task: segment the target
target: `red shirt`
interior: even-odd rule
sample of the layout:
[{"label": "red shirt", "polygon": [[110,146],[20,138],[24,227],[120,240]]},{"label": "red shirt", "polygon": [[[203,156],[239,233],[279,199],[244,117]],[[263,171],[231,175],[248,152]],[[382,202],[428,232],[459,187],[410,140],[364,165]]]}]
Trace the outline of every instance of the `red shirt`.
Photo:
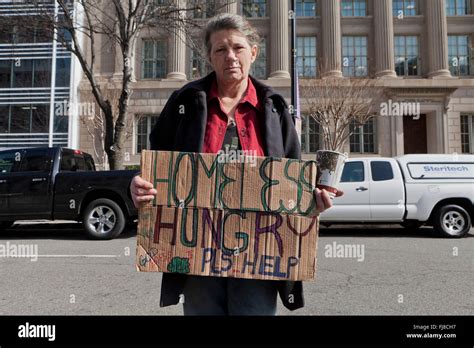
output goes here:
[{"label": "red shirt", "polygon": [[[256,151],[256,156],[264,156],[262,135],[260,122],[263,112],[262,103],[258,100],[255,88],[250,78],[248,78],[248,85],[246,93],[236,108],[234,116],[238,135],[242,150],[247,151]],[[207,97],[208,113],[204,142],[202,152],[205,153],[217,153],[222,147],[226,132],[228,120],[227,116],[222,110],[218,94],[217,82],[215,80]]]}]

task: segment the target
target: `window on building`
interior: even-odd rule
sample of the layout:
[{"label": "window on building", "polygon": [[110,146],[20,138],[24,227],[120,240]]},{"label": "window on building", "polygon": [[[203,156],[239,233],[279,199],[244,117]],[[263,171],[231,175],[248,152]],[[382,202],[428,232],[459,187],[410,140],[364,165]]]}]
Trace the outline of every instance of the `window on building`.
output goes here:
[{"label": "window on building", "polygon": [[58,58],[56,61],[56,87],[69,87],[70,79],[70,70],[71,58]]},{"label": "window on building", "polygon": [[12,87],[21,88],[31,88],[33,81],[33,73],[32,75],[33,67],[33,60],[29,59],[13,59],[13,80]]},{"label": "window on building", "polygon": [[0,22],[0,44],[12,43],[13,38],[12,34],[13,35],[12,31],[13,27],[7,21],[3,22],[3,20],[1,24]]},{"label": "window on building", "polygon": [[[14,42],[17,43],[34,43],[35,41],[35,29],[27,25],[16,25],[14,28]],[[25,18],[23,19],[24,23],[34,23],[36,19],[32,18]]]},{"label": "window on building", "polygon": [[468,35],[448,35],[448,42],[449,68],[453,76],[466,76],[472,74],[472,70],[470,52],[470,41]]},{"label": "window on building", "polygon": [[161,6],[165,5],[170,4],[170,0],[145,0],[145,4],[151,3],[149,4],[156,6]]},{"label": "window on building", "polygon": [[419,51],[418,36],[394,36],[395,60],[395,70],[398,76],[414,76],[419,75],[420,70],[419,65]]},{"label": "window on building", "polygon": [[28,133],[32,130],[30,128],[31,118],[31,106],[23,105],[15,105],[11,107],[10,133]]},{"label": "window on building", "polygon": [[301,149],[303,153],[316,153],[317,150],[321,149],[321,135],[320,128],[319,124],[315,121],[313,117],[306,115],[302,115],[301,122],[302,122],[301,127]]},{"label": "window on building", "polygon": [[11,87],[12,67],[12,61],[10,60],[0,60],[0,88],[9,88]]},{"label": "window on building", "polygon": [[51,87],[51,65],[52,67],[51,59],[38,59],[33,61],[33,87]]},{"label": "window on building", "polygon": [[212,68],[208,62],[206,57],[204,57],[204,53],[202,53],[196,49],[192,49],[191,52],[191,59],[190,74],[189,78],[192,79],[198,79],[203,77],[210,73],[212,70]]},{"label": "window on building", "polygon": [[266,77],[266,66],[267,62],[266,55],[266,39],[264,38],[263,37],[259,45],[259,52],[257,58],[253,64],[252,65],[250,73],[253,77],[260,79],[265,79]]},{"label": "window on building", "polygon": [[316,16],[317,14],[317,5],[316,0],[297,0],[296,5],[296,15],[299,17],[307,17]]},{"label": "window on building", "polygon": [[11,105],[10,124],[10,128],[9,132],[14,133],[47,133],[49,130],[49,105],[37,104],[35,105]]},{"label": "window on building", "polygon": [[402,18],[406,16],[415,16],[415,15],[419,14],[418,7],[418,1],[416,0],[393,0],[392,7],[393,16],[397,17]]},{"label": "window on building", "polygon": [[366,0],[342,0],[341,3],[341,14],[343,17],[354,16],[366,16],[367,14],[367,7]]},{"label": "window on building", "polygon": [[350,125],[350,131],[353,132],[350,138],[350,152],[355,153],[375,153],[375,124],[374,119],[371,119],[362,126],[357,124],[354,120]]},{"label": "window on building", "polygon": [[173,4],[173,0],[144,0],[144,5],[149,5],[148,9],[149,13],[160,13],[162,10],[167,11],[166,8]]},{"label": "window on building", "polygon": [[188,0],[188,7],[193,10],[192,12],[193,18],[197,19],[201,19],[210,18],[216,15],[217,1],[215,0]]},{"label": "window on building", "polygon": [[461,115],[461,141],[462,153],[474,154],[474,114],[472,115]]},{"label": "window on building", "polygon": [[242,3],[242,13],[244,17],[265,17],[267,16],[266,11],[266,0],[243,0]]},{"label": "window on building", "polygon": [[149,135],[158,118],[157,116],[152,116],[148,115],[146,116],[138,116],[136,119],[135,131],[136,149],[136,153],[139,154],[143,150],[149,149],[150,147],[149,139]]},{"label": "window on building", "polygon": [[69,119],[68,114],[60,114],[54,116],[53,132],[56,133],[67,133],[68,131],[68,121]]},{"label": "window on building", "polygon": [[164,78],[166,75],[166,45],[165,41],[155,40],[143,40],[142,59],[142,79],[151,79]]},{"label": "window on building", "polygon": [[[59,28],[57,34],[60,41],[60,42],[65,43],[67,42],[68,44],[72,43],[72,36],[70,32],[64,28]],[[49,40],[50,41],[53,39]],[[70,46],[69,44],[68,46]]]},{"label": "window on building", "polygon": [[[44,28],[36,28],[35,31],[35,43],[41,43],[48,42],[52,42],[53,38],[52,35],[52,31]],[[70,35],[63,38],[67,40],[70,41],[72,40],[69,32],[67,33]]]},{"label": "window on building", "polygon": [[36,105],[31,107],[31,133],[49,133],[49,105]]},{"label": "window on building", "polygon": [[316,37],[311,37],[297,37],[296,47],[297,49],[296,66],[300,77],[316,77],[317,73],[317,65],[316,42]]},{"label": "window on building", "polygon": [[26,18],[21,21],[24,23],[29,23],[29,25],[25,25],[12,23],[8,23],[8,18],[4,24],[0,25],[0,43],[16,43],[14,44],[29,43],[27,44],[35,43],[52,42],[52,31],[47,28],[41,28],[42,23],[37,23],[37,20],[34,18]]},{"label": "window on building", "polygon": [[469,1],[467,0],[445,0],[446,2],[446,15],[448,16],[452,16],[465,15],[469,14]]},{"label": "window on building", "polygon": [[342,36],[342,55],[343,75],[349,77],[351,76],[356,77],[367,76],[368,72],[367,44],[367,36]]},{"label": "window on building", "polygon": [[[22,59],[7,60],[0,60],[0,88],[9,88],[13,87],[20,88],[43,87],[51,87],[51,59]],[[69,72],[58,71],[57,74],[62,76],[62,78],[69,78]]]},{"label": "window on building", "polygon": [[3,133],[8,133],[9,131],[9,112],[10,106],[8,105],[1,105],[0,103],[0,134]]}]

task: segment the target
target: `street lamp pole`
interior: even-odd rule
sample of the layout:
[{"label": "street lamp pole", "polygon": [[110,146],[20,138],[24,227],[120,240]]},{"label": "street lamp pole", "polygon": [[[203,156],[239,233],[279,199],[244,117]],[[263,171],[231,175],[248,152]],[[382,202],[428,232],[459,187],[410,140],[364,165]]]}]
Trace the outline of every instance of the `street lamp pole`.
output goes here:
[{"label": "street lamp pole", "polygon": [[295,48],[296,40],[296,0],[291,0],[291,9],[289,18],[291,22],[291,78],[291,99],[293,122],[294,122],[297,115],[297,111],[296,90],[298,88],[297,83],[296,57],[296,46]]}]

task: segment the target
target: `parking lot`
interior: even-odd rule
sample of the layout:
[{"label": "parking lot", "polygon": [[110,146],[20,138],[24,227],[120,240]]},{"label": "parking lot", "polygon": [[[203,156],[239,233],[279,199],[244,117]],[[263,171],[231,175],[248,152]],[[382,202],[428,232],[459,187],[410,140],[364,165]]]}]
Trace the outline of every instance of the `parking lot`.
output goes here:
[{"label": "parking lot", "polygon": [[[318,245],[317,278],[314,282],[305,282],[306,307],[292,313],[279,304],[278,314],[313,315],[469,315],[474,312],[472,278],[474,267],[474,229],[463,239],[447,239],[437,237],[430,228],[405,229],[395,225],[377,227],[355,226],[333,226],[329,228],[321,227]],[[0,244],[11,246],[29,245],[37,247],[38,259],[3,256],[0,261],[0,315],[74,315],[78,314],[97,315],[182,315],[182,306],[159,308],[161,273],[138,273],[135,267],[135,231],[129,230],[116,239],[108,241],[94,241],[87,238],[78,224],[68,223],[37,223],[18,223],[0,235]],[[337,254],[347,245],[357,252],[353,254]]]}]

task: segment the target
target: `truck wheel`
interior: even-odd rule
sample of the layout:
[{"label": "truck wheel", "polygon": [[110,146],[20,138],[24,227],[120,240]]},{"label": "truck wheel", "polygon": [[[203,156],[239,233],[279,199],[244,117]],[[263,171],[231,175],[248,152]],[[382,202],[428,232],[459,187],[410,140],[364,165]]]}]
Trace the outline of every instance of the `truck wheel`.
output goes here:
[{"label": "truck wheel", "polygon": [[14,223],[14,221],[4,221],[0,222],[0,231],[6,230],[7,229],[11,227]]},{"label": "truck wheel", "polygon": [[458,238],[462,237],[468,233],[471,227],[471,220],[469,215],[465,209],[460,206],[456,205],[446,205],[438,209],[435,216],[434,220],[433,225],[436,231],[445,237]]},{"label": "truck wheel", "polygon": [[103,198],[92,201],[85,210],[83,216],[83,224],[88,235],[96,239],[100,239],[104,240],[108,239],[112,239],[121,234],[125,226],[125,217],[119,205],[112,200]]}]

